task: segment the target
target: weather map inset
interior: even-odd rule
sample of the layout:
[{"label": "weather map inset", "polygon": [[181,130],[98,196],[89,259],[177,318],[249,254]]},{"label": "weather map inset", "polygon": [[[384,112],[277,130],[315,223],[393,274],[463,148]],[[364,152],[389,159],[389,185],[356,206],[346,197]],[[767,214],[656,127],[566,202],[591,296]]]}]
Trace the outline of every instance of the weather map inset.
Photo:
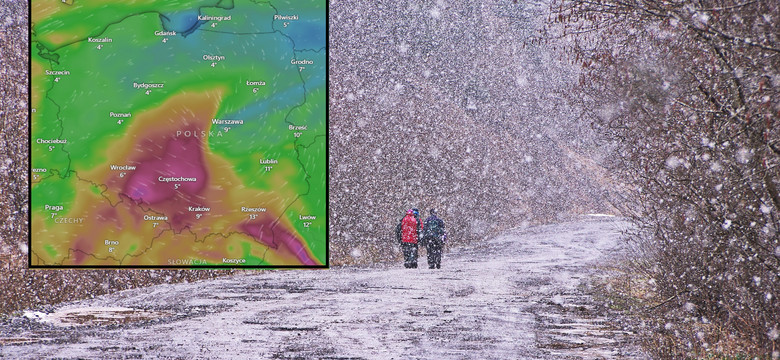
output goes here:
[{"label": "weather map inset", "polygon": [[181,1],[31,0],[30,52],[30,267],[324,267],[328,265],[327,210],[327,1],[253,1]]}]

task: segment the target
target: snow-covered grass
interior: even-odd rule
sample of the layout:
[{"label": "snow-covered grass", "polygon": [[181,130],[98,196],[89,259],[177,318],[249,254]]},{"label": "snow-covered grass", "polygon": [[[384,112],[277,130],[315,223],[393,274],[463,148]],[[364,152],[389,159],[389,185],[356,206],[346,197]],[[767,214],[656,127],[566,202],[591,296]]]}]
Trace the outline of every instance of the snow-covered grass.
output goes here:
[{"label": "snow-covered grass", "polygon": [[[630,325],[631,330],[641,335],[636,337],[645,349],[649,351],[653,357],[664,358],[676,358],[675,349],[686,349],[697,358],[706,359],[746,359],[762,358],[754,343],[747,341],[731,331],[728,326],[708,316],[692,303],[687,302],[677,308],[677,298],[664,298],[660,296],[653,279],[636,271],[627,257],[599,267],[603,270],[593,284],[597,300],[622,315],[624,321]],[[697,339],[702,343],[694,344],[686,339]],[[779,358],[780,354],[770,354],[771,358]]]}]

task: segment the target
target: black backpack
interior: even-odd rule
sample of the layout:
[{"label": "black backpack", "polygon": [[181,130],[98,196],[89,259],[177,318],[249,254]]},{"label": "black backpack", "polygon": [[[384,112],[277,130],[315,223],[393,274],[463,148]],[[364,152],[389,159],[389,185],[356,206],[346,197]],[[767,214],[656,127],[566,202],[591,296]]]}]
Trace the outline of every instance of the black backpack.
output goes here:
[{"label": "black backpack", "polygon": [[399,221],[398,225],[396,227],[395,231],[396,235],[396,239],[399,244],[402,243],[402,222]]},{"label": "black backpack", "polygon": [[424,227],[423,234],[423,238],[429,241],[439,241],[443,233],[443,225],[441,219],[436,219],[432,221],[427,221]]}]

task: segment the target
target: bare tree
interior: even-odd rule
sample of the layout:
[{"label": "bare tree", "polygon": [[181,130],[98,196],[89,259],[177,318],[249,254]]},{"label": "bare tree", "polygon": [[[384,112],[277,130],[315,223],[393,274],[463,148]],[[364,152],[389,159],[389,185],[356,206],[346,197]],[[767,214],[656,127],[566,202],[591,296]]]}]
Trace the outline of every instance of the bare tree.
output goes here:
[{"label": "bare tree", "polygon": [[629,182],[631,191],[620,195],[639,230],[635,237],[640,250],[635,270],[648,276],[659,303],[647,309],[656,321],[655,334],[662,338],[653,350],[658,357],[696,356],[716,349],[768,356],[778,348],[778,320],[780,316],[780,240],[778,236],[780,133],[780,3],[773,1],[628,1],[556,0],[545,37],[563,46],[571,59],[581,65],[583,71],[578,92],[581,108],[597,129],[616,145],[611,168]]}]

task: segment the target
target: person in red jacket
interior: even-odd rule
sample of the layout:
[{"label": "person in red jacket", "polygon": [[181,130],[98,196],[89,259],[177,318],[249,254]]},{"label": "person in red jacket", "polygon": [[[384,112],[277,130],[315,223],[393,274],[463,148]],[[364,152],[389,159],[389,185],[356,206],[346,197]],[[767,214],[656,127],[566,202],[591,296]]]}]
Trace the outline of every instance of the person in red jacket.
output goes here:
[{"label": "person in red jacket", "polygon": [[418,246],[418,236],[420,225],[419,220],[414,216],[414,212],[410,209],[402,220],[401,223],[401,245],[404,256],[404,268],[417,268]]},{"label": "person in red jacket", "polygon": [[412,208],[412,210],[416,220],[418,221],[418,227],[417,231],[418,237],[418,244],[424,247],[425,245],[426,244],[422,243],[423,240],[422,236],[423,228],[424,224],[421,218],[419,210],[416,208]]}]

